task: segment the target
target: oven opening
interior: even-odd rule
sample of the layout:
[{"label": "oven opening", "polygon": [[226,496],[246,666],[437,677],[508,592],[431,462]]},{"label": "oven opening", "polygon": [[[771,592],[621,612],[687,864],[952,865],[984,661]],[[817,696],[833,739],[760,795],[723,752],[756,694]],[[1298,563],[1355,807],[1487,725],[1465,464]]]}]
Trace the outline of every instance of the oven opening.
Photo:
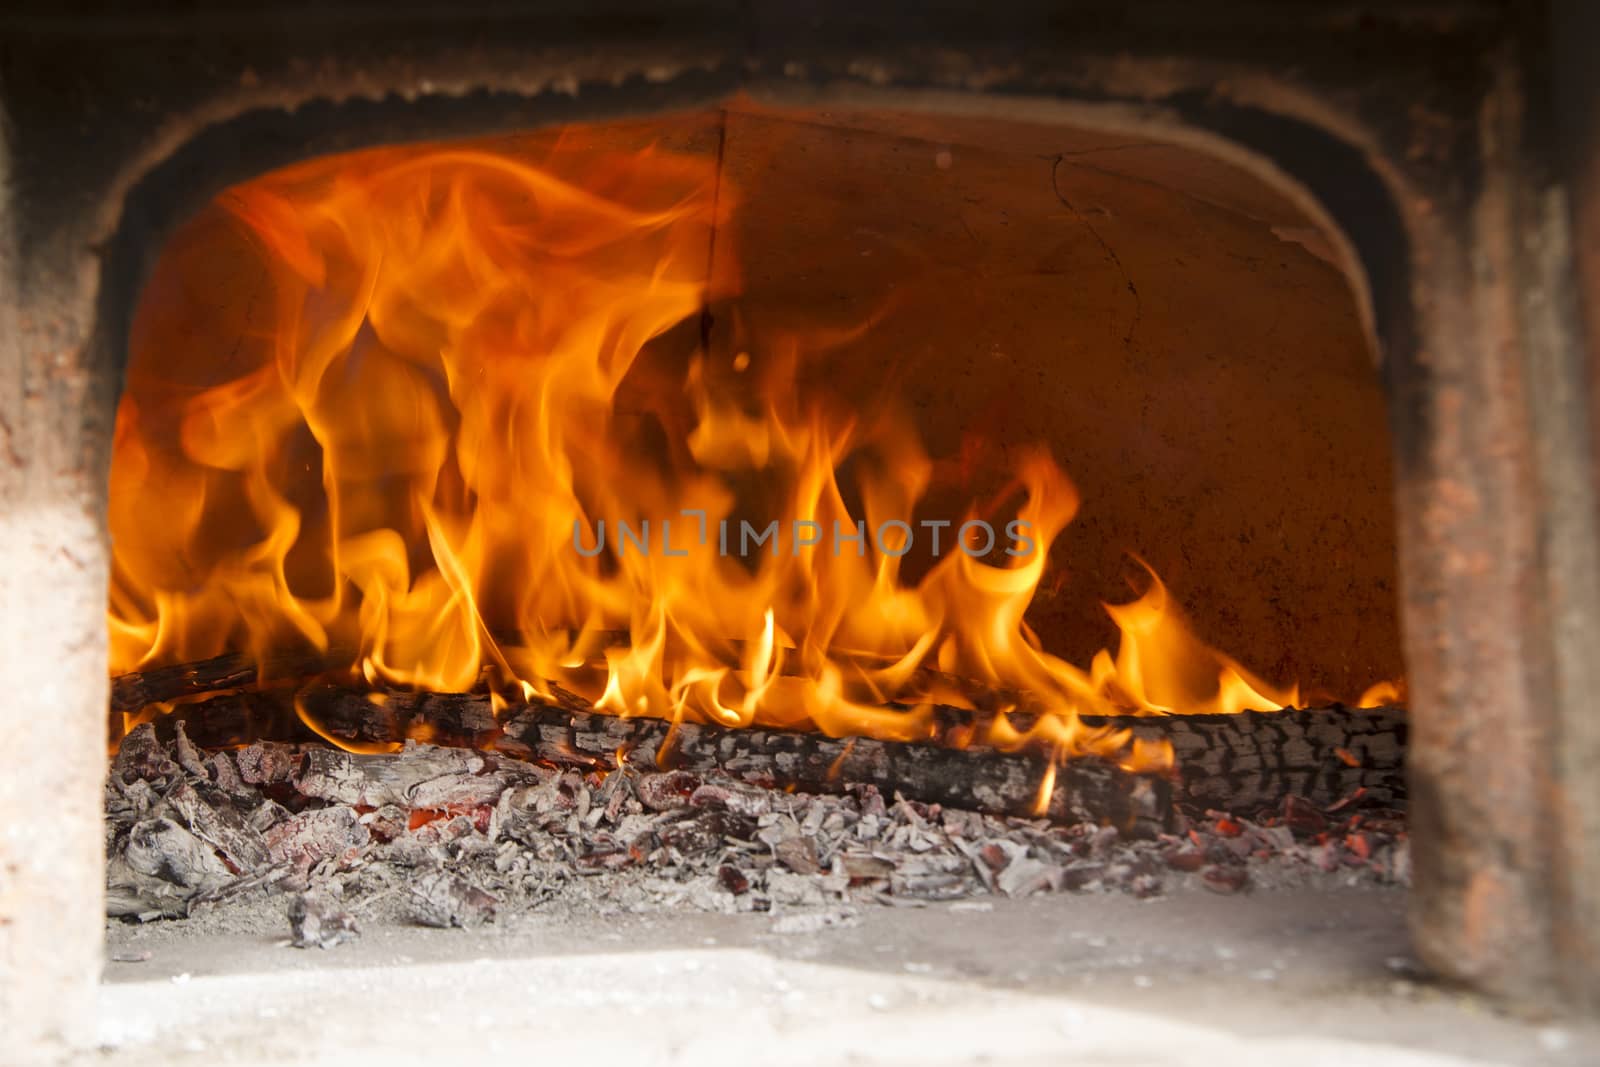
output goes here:
[{"label": "oven opening", "polygon": [[628,906],[749,911],[1097,889],[1152,896],[1177,881],[1223,892],[1315,874],[1405,882],[1403,670],[1397,633],[1388,441],[1371,353],[1331,242],[1272,189],[1190,149],[1085,131],[877,112],[783,112],[744,107],[316,158],[227,189],[169,239],[138,305],[112,467],[112,913],[147,920],[242,896],[298,893],[296,938],[324,940],[397,885],[384,917],[473,926],[506,907],[534,908],[552,869],[601,873]]}]

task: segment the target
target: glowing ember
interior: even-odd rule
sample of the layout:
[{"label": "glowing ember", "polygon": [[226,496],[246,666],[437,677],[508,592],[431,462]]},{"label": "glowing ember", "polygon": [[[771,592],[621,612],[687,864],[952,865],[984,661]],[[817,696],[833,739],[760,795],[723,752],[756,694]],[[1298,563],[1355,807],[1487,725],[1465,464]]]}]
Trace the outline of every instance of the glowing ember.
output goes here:
[{"label": "glowing ember", "polygon": [[[1155,573],[1136,602],[1108,607],[1122,640],[1083,670],[1045,651],[1024,620],[1054,540],[1079,507],[1073,484],[1044,451],[1025,454],[1005,491],[956,516],[918,513],[935,470],[906,417],[887,402],[851,407],[804,382],[800,369],[831,342],[818,332],[746,338],[733,358],[714,358],[701,339],[702,308],[737,289],[734,264],[709,254],[711,230],[738,202],[712,159],[661,152],[604,152],[529,140],[476,148],[391,149],[316,161],[233,188],[170,245],[143,304],[118,424],[112,483],[112,672],[242,650],[257,656],[306,645],[338,655],[370,682],[457,692],[487,679],[498,693],[528,700],[559,682],[614,714],[798,727],[908,741],[932,736],[934,704],[970,706],[966,680],[990,692],[1025,694],[1026,730],[1000,714],[968,741],[1107,755],[1140,769],[1166,766],[1171,752],[1080,723],[1080,713],[1271,710],[1297,701],[1296,688],[1271,685],[1195,637]],[[203,287],[214,298],[175,300],[179,287]],[[1394,695],[1375,687],[1362,703]]]}]

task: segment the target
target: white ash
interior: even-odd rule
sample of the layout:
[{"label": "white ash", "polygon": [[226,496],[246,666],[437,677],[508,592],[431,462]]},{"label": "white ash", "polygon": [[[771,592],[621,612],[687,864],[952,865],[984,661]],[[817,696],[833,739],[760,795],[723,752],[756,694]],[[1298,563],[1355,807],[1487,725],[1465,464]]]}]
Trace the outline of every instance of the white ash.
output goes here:
[{"label": "white ash", "polygon": [[[718,773],[643,772],[629,765],[604,774],[410,743],[400,756],[362,757],[314,746],[253,745],[234,753],[202,753],[181,736],[170,752],[146,726],[125,740],[107,784],[108,914],[127,919],[176,918],[247,906],[281,894],[296,902],[306,944],[336,944],[366,920],[469,927],[511,913],[580,906],[604,913],[672,909],[772,913],[779,932],[798,932],[849,921],[859,908],[1057,892],[1122,892],[1144,897],[1193,886],[1228,894],[1297,884],[1409,883],[1409,857],[1402,815],[1360,808],[1358,796],[1322,812],[1296,797],[1253,820],[1218,812],[1190,813],[1185,834],[1130,840],[1114,827],[988,815],[882,796],[871,786],[820,795],[761,789]],[[376,804],[329,799],[340,795],[382,801]],[[361,778],[370,771],[383,777],[372,789]]]}]

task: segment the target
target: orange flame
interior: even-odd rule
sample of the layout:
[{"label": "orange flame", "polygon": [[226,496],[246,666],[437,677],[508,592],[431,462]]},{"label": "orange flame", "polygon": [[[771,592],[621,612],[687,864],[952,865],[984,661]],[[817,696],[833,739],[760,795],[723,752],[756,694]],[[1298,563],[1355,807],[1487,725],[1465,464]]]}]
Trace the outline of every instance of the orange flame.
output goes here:
[{"label": "orange flame", "polygon": [[[723,255],[712,270],[709,237],[737,201],[710,161],[654,149],[630,154],[502,142],[491,148],[386,149],[312,162],[235,187],[169,248],[141,310],[128,386],[118,418],[112,488],[115,575],[110,607],[113,672],[244,649],[258,657],[289,646],[350,651],[350,667],[375,684],[465,691],[484,675],[534,698],[559,682],[614,714],[798,727],[908,741],[936,734],[934,704],[965,704],[955,677],[1018,695],[1027,706],[1006,709],[967,740],[1113,756],[1142,769],[1170,764],[1170,751],[1080,722],[1080,714],[1277,708],[1295,702],[1296,689],[1271,686],[1195,637],[1156,575],[1138,601],[1108,608],[1122,641],[1083,670],[1045,651],[1024,620],[1056,537],[1078,510],[1077,491],[1048,454],[1028,452],[1003,496],[941,527],[945,551],[913,582],[901,554],[934,469],[911,427],[892,407],[845,412],[800,387],[797,368],[830,342],[815,333],[753,339],[731,360],[714,357],[694,334],[705,305],[734,291],[735,270]],[[213,286],[215,322],[177,320],[163,302],[172,286]]]}]

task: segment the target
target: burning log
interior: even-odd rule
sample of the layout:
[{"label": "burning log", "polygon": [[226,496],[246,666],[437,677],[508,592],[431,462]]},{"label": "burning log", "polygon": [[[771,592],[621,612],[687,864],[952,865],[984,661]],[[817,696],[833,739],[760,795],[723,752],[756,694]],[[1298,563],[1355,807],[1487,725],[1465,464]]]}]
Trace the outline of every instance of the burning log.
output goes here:
[{"label": "burning log", "polygon": [[[1171,743],[1177,761],[1176,798],[1201,808],[1256,810],[1295,795],[1325,806],[1357,792],[1377,805],[1403,805],[1407,794],[1403,769],[1407,727],[1402,708],[1351,709],[1339,707],[1217,715],[1085,717],[1085,725],[1130,730],[1137,740]],[[262,676],[303,679],[342,659],[338,654],[283,653],[257,670],[248,657],[233,655],[118,677],[112,684],[112,712],[137,712],[150,703],[226,693],[179,707],[192,736],[205,748],[237,745],[264,738],[293,739],[301,733],[288,694],[248,689]],[[384,744],[416,736],[479,749],[504,740],[513,721],[541,730],[564,723],[567,715],[596,715],[583,698],[552,685],[554,718],[521,711],[505,724],[497,722],[487,693],[387,693],[377,700],[362,690],[326,684],[303,693],[315,718],[341,742]],[[717,758],[744,759],[753,776],[781,753],[788,766],[804,767],[805,776],[787,784],[820,787],[818,766],[832,769],[850,744],[852,757],[836,767],[840,780],[885,784],[881,755],[882,741],[783,740],[805,735],[757,728],[737,731],[725,742],[719,727],[684,725],[678,733],[692,751],[698,746]],[[608,750],[586,754],[605,765],[620,746],[655,749],[667,728],[656,720],[630,719],[603,729]],[[1016,694],[976,691],[972,682],[941,676],[942,684],[965,693],[977,708],[992,708],[1016,702]],[[940,788],[941,773],[907,766],[908,788],[926,787],[966,804],[969,790]],[[948,735],[958,736],[991,713],[941,708]],[[958,757],[949,772],[982,775],[984,758]],[[1043,773],[1042,762],[1012,760],[1006,766],[1025,765],[1035,784]],[[1008,798],[1019,790],[1010,779],[993,787]]]},{"label": "burning log", "polygon": [[1131,729],[1135,738],[1172,743],[1179,780],[1179,796],[1198,807],[1248,811],[1275,806],[1291,795],[1325,807],[1359,791],[1364,801],[1383,806],[1403,806],[1406,799],[1404,764],[1408,723],[1403,708],[1359,709],[1333,708],[1214,715],[1177,715],[1153,717],[1084,717],[1086,725]]},{"label": "burning log", "polygon": [[[1100,760],[1078,760],[1054,772],[1041,753],[891,742],[762,728],[738,728],[601,715],[585,699],[553,686],[554,703],[515,708],[497,720],[489,693],[370,692],[325,682],[297,689],[234,691],[178,706],[173,717],[202,748],[228,747],[262,739],[300,740],[311,737],[292,707],[297,698],[321,735],[343,746],[391,746],[411,737],[529,757],[559,766],[614,768],[619,754],[641,768],[722,770],[756,784],[821,791],[868,784],[917,799],[1000,814],[1044,814],[1061,821],[1097,819],[1148,833],[1171,826],[1171,804],[1248,811],[1272,807],[1293,795],[1323,807],[1355,794],[1376,805],[1403,804],[1406,718],[1400,709],[1325,709],[1228,715],[1089,717],[1086,725],[1128,730],[1139,740],[1171,742],[1178,765],[1172,781],[1130,774]],[[343,793],[362,790],[373,807],[442,769],[394,765],[392,782],[338,779],[339,752],[317,754],[305,782],[331,800],[355,801]],[[241,666],[224,657],[189,669],[151,672],[113,688],[120,693],[192,691],[207,678],[239,685]],[[986,713],[941,708],[951,736],[967,733]]]},{"label": "burning log", "polygon": [[264,677],[302,678],[317,673],[333,661],[330,654],[307,651],[282,654],[260,663],[253,657],[238,653],[225,654],[206,660],[127,673],[111,679],[110,710],[117,713],[135,713],[151,705],[230,690],[253,687]]},{"label": "burning log", "polygon": [[960,749],[757,728],[733,729],[705,724],[672,724],[652,718],[624,718],[545,707],[528,707],[508,717],[498,747],[547,761],[578,756],[606,765],[619,751],[629,763],[642,767],[703,773],[717,769],[759,786],[832,793],[850,785],[872,785],[888,796],[900,793],[911,799],[997,814],[1043,815],[1059,822],[1104,821],[1142,837],[1173,827],[1171,785],[1164,779],[1130,773],[1097,759],[1077,760],[1052,772],[1047,756],[1030,752],[1008,753],[985,748]]},{"label": "burning log", "polygon": [[[1130,773],[1099,760],[1080,760],[1053,771],[1045,754],[882,741],[760,728],[739,729],[598,714],[581,698],[557,689],[558,705],[526,705],[497,722],[489,694],[384,693],[377,695],[321,683],[296,695],[326,738],[356,748],[395,744],[415,736],[494,748],[510,755],[583,770],[615,768],[619,757],[640,769],[706,771],[718,769],[757,785],[835,793],[848,786],[872,785],[887,794],[997,814],[1044,815],[1061,822],[1102,821],[1145,835],[1172,828],[1171,785],[1164,779]],[[312,750],[293,777],[298,788],[326,799],[380,806],[419,784],[494,758],[491,754],[443,749],[421,767],[411,755],[386,762],[354,761],[334,750]],[[229,693],[175,709],[193,742],[208,749],[241,742],[240,718],[250,715],[273,736],[296,738],[289,693]]]}]

